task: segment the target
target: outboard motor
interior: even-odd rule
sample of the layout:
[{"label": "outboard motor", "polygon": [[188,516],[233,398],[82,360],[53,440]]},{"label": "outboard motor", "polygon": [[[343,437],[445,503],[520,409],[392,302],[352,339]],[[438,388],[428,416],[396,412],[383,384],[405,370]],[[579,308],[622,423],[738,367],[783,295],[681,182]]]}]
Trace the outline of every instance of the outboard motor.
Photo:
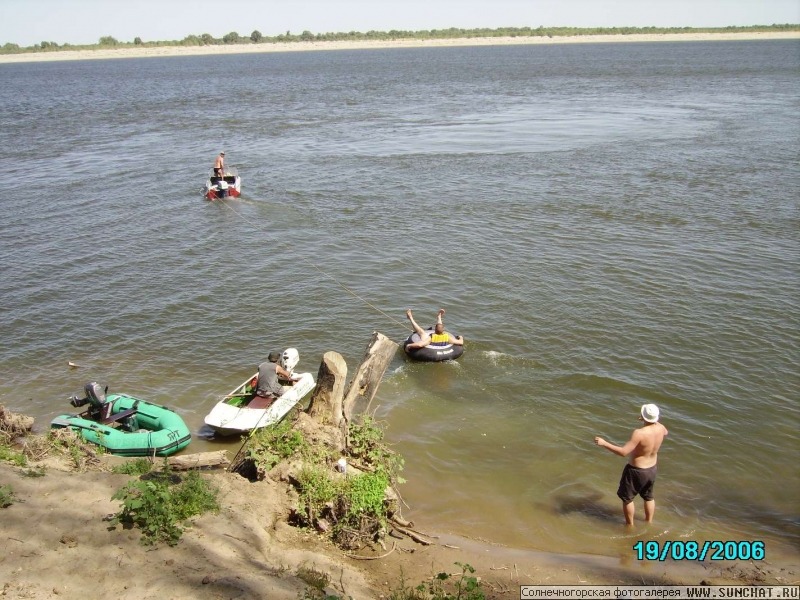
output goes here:
[{"label": "outboard motor", "polygon": [[106,418],[110,415],[112,404],[107,402],[107,393],[108,387],[102,388],[98,382],[90,382],[84,385],[85,397],[80,399],[76,396],[71,397],[70,404],[75,407],[81,407],[87,404],[90,404],[88,411],[91,417],[98,420]]},{"label": "outboard motor", "polygon": [[106,393],[108,388],[102,388],[98,382],[90,382],[85,385],[85,391],[87,398],[94,408],[101,408],[107,401]]},{"label": "outboard motor", "polygon": [[220,198],[224,198],[228,196],[228,184],[224,178],[220,178],[219,182],[217,184],[217,196]]},{"label": "outboard motor", "polygon": [[289,374],[292,374],[294,369],[299,361],[299,351],[295,348],[287,348],[282,354],[280,364]]}]

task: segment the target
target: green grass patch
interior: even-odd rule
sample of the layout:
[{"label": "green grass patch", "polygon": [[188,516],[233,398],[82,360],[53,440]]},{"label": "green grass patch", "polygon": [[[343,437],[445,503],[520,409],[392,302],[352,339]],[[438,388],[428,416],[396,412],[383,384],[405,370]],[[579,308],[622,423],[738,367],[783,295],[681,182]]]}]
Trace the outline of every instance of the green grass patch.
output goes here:
[{"label": "green grass patch", "polygon": [[37,454],[42,455],[53,453],[68,458],[73,468],[78,471],[84,471],[91,467],[100,464],[99,457],[107,452],[105,448],[85,440],[80,435],[69,428],[56,428],[49,431],[46,437],[34,445],[38,447]]},{"label": "green grass patch", "polygon": [[318,465],[305,465],[297,475],[297,485],[300,494],[298,511],[302,516],[302,521],[311,524],[318,516],[322,514],[327,505],[340,495],[342,490],[341,481],[334,480],[328,469]]},{"label": "green grass patch", "polygon": [[24,454],[15,450],[9,445],[3,442],[0,446],[0,460],[9,462],[16,466],[27,466],[27,459]]},{"label": "green grass patch", "polygon": [[354,524],[363,514],[374,517],[385,522],[384,495],[389,483],[388,477],[381,471],[374,473],[367,473],[346,479],[343,486],[343,496],[347,506],[347,520]]},{"label": "green grass patch", "polygon": [[268,471],[281,461],[296,455],[302,455],[308,452],[309,446],[299,431],[292,429],[290,421],[286,420],[272,426],[259,429],[255,431],[248,441],[247,456],[264,472]]},{"label": "green grass patch", "polygon": [[404,459],[384,443],[384,430],[371,416],[364,416],[361,420],[350,424],[349,431],[349,453],[352,458],[373,469],[385,472],[389,480],[394,484],[405,483],[399,474],[404,466]]},{"label": "green grass patch", "polygon": [[8,485],[0,485],[0,508],[5,508],[12,505],[16,499],[15,500],[14,494],[12,488]]},{"label": "green grass patch", "polygon": [[147,458],[137,458],[117,465],[111,468],[113,473],[121,474],[125,474],[137,476],[146,474],[152,470],[153,466],[152,462]]},{"label": "green grass patch", "polygon": [[21,474],[24,477],[34,478],[43,477],[46,475],[46,467],[41,465],[39,466],[30,468],[22,471]]},{"label": "green grass patch", "polygon": [[399,476],[404,464],[402,457],[389,448],[384,441],[384,430],[368,415],[350,424],[347,463],[350,467],[344,476],[333,468],[334,457],[324,451],[306,452],[303,456],[303,466],[292,479],[299,496],[298,505],[291,520],[295,525],[312,528],[324,532],[342,549],[355,550],[379,541],[386,535],[388,522],[393,510],[397,510],[395,497],[387,492],[394,485],[403,481]]},{"label": "green grass patch", "polygon": [[388,517],[384,499],[389,480],[385,472],[364,473],[344,478],[333,473],[331,469],[316,465],[305,465],[298,474],[296,486],[299,493],[299,502],[295,517],[295,523],[305,526],[315,526],[319,528],[321,523],[326,523],[321,529],[329,529],[332,539],[339,547],[350,550],[360,548],[382,537]]},{"label": "green grass patch", "polygon": [[474,575],[475,569],[469,564],[456,562],[455,564],[461,568],[461,573],[453,575],[442,572],[433,577],[428,582],[422,583],[413,588],[407,588],[401,581],[401,587],[390,594],[387,600],[485,600],[485,595],[482,589],[480,580]]},{"label": "green grass patch", "polygon": [[162,543],[172,546],[177,544],[185,529],[184,522],[189,518],[208,512],[215,512],[219,511],[218,490],[212,486],[196,471],[191,471],[181,478],[165,471],[157,476],[130,482],[113,495],[112,499],[122,501],[122,510],[112,518],[112,525],[122,524],[127,527],[138,527],[142,533],[141,543],[145,545],[156,545]]}]

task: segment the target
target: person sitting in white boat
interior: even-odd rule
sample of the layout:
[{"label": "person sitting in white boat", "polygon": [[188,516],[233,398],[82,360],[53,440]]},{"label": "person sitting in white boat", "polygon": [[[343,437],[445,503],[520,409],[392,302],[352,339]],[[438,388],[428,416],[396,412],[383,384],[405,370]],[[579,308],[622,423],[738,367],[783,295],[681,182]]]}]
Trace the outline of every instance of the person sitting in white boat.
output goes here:
[{"label": "person sitting in white boat", "polygon": [[216,158],[214,166],[214,175],[218,177],[224,177],[224,160],[225,152],[222,150]]},{"label": "person sitting in white boat", "polygon": [[258,367],[258,380],[256,390],[256,396],[268,398],[281,396],[285,391],[279,379],[285,381],[289,385],[294,385],[296,379],[278,363],[282,355],[277,352],[271,352],[268,356],[267,361],[262,362]]},{"label": "person sitting in white boat", "polygon": [[454,336],[444,330],[443,317],[445,313],[445,309],[441,308],[437,315],[437,320],[432,334],[430,334],[419,326],[414,319],[411,309],[406,310],[406,315],[421,340],[411,343],[406,346],[406,350],[413,350],[429,346],[463,345],[464,341],[463,336]]}]

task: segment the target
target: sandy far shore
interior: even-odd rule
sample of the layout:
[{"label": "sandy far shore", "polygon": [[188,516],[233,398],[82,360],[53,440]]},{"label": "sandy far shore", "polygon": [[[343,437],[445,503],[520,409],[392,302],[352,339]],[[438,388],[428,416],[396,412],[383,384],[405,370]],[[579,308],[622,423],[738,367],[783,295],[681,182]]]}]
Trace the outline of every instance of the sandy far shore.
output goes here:
[{"label": "sandy far shore", "polygon": [[0,63],[127,58],[187,56],[253,53],[335,50],[404,48],[515,45],[542,45],[588,43],[651,42],[770,40],[800,39],[800,31],[782,32],[654,34],[609,35],[591,35],[564,37],[508,37],[408,40],[304,42],[192,46],[126,48],[29,53],[13,55],[0,55]]}]

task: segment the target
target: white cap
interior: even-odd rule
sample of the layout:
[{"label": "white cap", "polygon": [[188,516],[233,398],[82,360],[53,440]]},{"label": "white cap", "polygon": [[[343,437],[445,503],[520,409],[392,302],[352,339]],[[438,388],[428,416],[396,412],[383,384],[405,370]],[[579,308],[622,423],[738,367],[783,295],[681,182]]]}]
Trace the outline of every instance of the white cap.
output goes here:
[{"label": "white cap", "polygon": [[646,404],[641,406],[641,416],[644,421],[650,423],[654,423],[658,421],[660,413],[659,408],[654,404]]}]

